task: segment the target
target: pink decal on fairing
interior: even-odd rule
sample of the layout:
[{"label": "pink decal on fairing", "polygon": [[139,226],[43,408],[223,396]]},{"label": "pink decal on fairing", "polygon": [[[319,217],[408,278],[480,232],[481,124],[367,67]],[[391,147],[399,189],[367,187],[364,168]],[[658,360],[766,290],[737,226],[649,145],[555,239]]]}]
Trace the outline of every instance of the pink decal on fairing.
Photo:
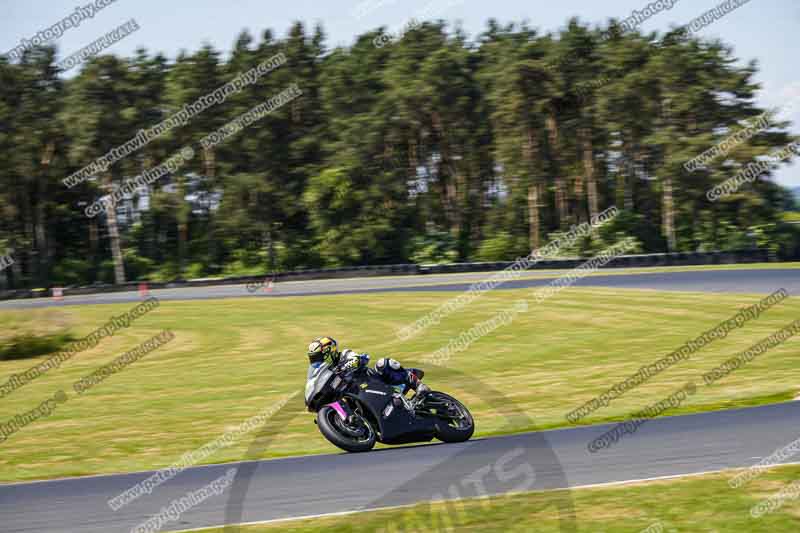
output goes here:
[{"label": "pink decal on fairing", "polygon": [[340,402],[335,402],[327,405],[331,406],[334,410],[336,410],[339,415],[344,421],[347,417],[346,413],[342,407],[339,403]]}]

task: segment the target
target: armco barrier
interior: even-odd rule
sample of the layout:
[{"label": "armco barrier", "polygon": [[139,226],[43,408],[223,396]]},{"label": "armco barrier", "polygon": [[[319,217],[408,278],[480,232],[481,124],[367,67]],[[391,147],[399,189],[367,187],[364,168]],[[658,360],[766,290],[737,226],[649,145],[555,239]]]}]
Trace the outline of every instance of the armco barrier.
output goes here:
[{"label": "armco barrier", "polygon": [[[727,252],[703,252],[644,254],[628,255],[618,257],[603,268],[620,268],[670,266],[685,266],[715,264],[724,264],[768,262],[770,259],[767,251],[759,250],[751,251]],[[491,271],[501,270],[510,266],[514,262],[486,262],[484,263],[459,263],[436,265],[424,265],[420,267],[420,273],[427,274]],[[588,258],[579,258],[571,258],[539,261],[530,268],[534,270],[553,269],[570,269],[578,266],[585,262]]]},{"label": "armco barrier", "polygon": [[[297,270],[264,275],[223,278],[209,278],[163,282],[148,282],[149,290],[226,285],[239,285],[271,279],[277,282],[360,277],[414,275],[497,271],[509,267],[513,262],[497,262],[457,263],[433,265],[401,264],[345,267],[330,269]],[[603,268],[620,268],[670,266],[681,266],[767,262],[772,260],[766,250],[748,250],[731,252],[690,252],[628,255],[618,257]],[[140,280],[118,285],[98,284],[89,286],[64,288],[63,296],[132,291],[138,291]],[[587,260],[586,258],[570,258],[564,259],[544,260],[532,265],[531,269],[569,269],[577,267]],[[52,289],[0,291],[0,300],[52,297]]]}]

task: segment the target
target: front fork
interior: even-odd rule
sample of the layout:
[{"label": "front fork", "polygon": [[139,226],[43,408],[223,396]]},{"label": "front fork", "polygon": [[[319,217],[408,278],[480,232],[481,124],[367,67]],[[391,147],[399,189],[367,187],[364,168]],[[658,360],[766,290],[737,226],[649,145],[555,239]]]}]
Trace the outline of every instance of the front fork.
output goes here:
[{"label": "front fork", "polygon": [[349,406],[345,403],[340,401],[336,401],[326,405],[335,410],[342,421],[346,421],[353,413]]}]

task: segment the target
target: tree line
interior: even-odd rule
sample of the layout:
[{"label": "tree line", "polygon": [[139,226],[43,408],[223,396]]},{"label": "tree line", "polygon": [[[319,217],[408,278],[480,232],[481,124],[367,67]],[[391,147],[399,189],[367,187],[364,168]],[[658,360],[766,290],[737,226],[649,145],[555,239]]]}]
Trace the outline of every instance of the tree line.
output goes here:
[{"label": "tree line", "polygon": [[[791,193],[768,178],[777,165],[716,201],[708,200],[706,191],[793,141],[785,123],[773,122],[717,159],[688,171],[686,163],[767,113],[755,104],[757,63],[740,64],[730,46],[674,31],[659,35],[623,31],[614,20],[605,28],[594,28],[572,19],[562,31],[542,34],[524,24],[502,24],[490,19],[484,32],[473,39],[440,21],[420,23],[398,38],[381,40],[385,28],[359,35],[351,46],[327,49],[323,29],[295,23],[283,39],[266,30],[258,39],[242,31],[227,58],[208,44],[194,53],[182,52],[173,60],[140,48],[133,57],[98,56],[86,62],[72,79],[59,73],[55,47],[33,47],[14,62],[0,56],[0,252],[14,259],[0,275],[0,282],[11,288],[265,273],[272,270],[386,263],[507,260],[527,254],[612,205],[621,211],[616,218],[560,254],[585,256],[625,237],[642,252],[732,250],[759,247],[790,258],[799,255],[800,231],[783,220],[783,212],[794,207]],[[63,179],[278,53],[285,55],[286,63],[72,188]],[[149,180],[100,216],[86,217],[85,208],[189,146],[197,155],[153,182]],[[303,94],[214,146],[200,146],[200,140],[295,83]]]}]

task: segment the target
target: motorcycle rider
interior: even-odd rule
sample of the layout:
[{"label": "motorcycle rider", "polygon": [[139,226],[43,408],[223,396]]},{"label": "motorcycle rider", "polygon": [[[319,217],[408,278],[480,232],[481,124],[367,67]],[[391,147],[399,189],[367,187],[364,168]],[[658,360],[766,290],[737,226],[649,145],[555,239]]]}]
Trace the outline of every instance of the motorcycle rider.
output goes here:
[{"label": "motorcycle rider", "polygon": [[[369,354],[365,353],[360,354],[350,349],[338,350],[338,343],[331,337],[325,336],[316,339],[309,344],[308,353],[310,366],[308,373],[309,379],[318,367],[325,363],[332,366],[341,365],[342,370],[353,370],[367,366],[369,361]],[[414,400],[421,400],[430,392],[430,388],[420,381],[425,373],[419,369],[404,369],[398,361],[388,358],[381,358],[375,364],[374,369],[387,384],[397,387],[407,387],[415,391]],[[407,389],[402,388],[401,393]]]}]

